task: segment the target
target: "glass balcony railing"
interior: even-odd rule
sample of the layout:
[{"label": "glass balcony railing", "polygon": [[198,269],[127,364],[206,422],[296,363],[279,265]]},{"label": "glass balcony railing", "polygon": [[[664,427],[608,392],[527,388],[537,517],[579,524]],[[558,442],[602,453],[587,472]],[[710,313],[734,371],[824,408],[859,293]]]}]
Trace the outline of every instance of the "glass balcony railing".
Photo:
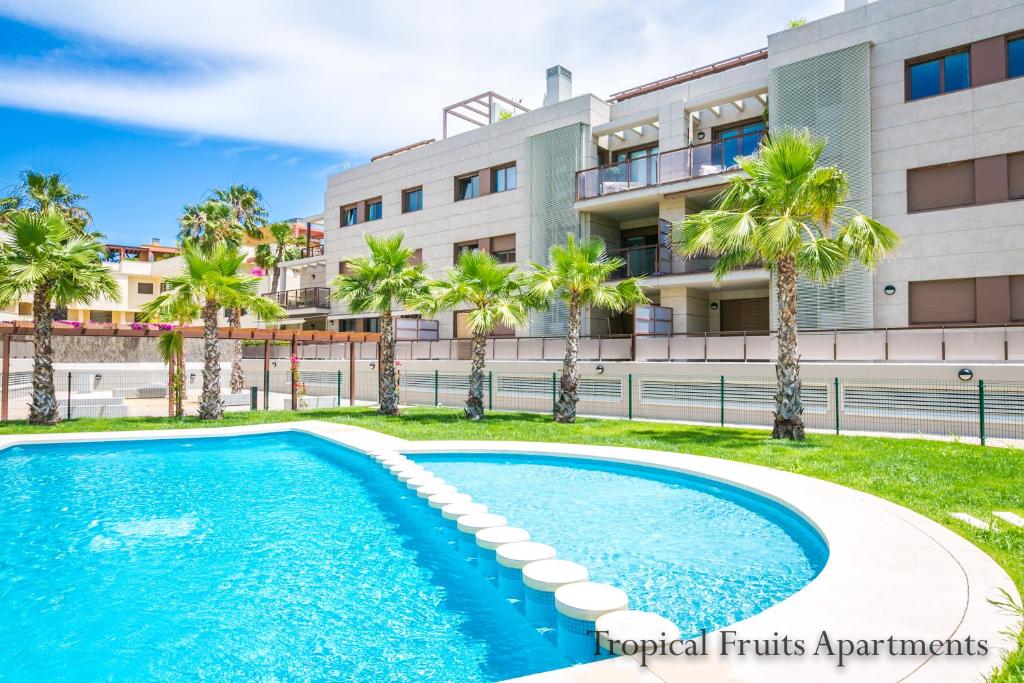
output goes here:
[{"label": "glass balcony railing", "polygon": [[710,273],[718,259],[714,258],[696,258],[675,259],[670,246],[653,244],[608,250],[609,256],[621,258],[625,263],[612,275],[612,279],[621,279],[629,277],[654,276],[673,274]]},{"label": "glass balcony railing", "polygon": [[756,131],[661,153],[584,170],[577,172],[577,200],[583,200],[649,186],[676,182],[723,173],[738,168],[737,158],[755,153],[764,135],[764,131]]},{"label": "glass balcony railing", "polygon": [[299,289],[282,291],[274,293],[267,293],[262,296],[276,301],[279,305],[288,310],[309,308],[330,309],[330,289],[326,287],[310,287]]}]

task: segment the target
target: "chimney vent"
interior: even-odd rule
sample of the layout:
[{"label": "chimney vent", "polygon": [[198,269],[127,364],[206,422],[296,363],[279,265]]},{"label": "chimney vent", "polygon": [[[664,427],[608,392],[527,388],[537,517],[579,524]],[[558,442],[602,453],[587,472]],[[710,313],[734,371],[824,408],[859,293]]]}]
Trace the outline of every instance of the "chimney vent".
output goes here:
[{"label": "chimney vent", "polygon": [[543,103],[546,107],[572,98],[572,75],[570,71],[561,65],[557,65],[547,69],[546,76],[546,82],[547,88]]},{"label": "chimney vent", "polygon": [[151,244],[154,246],[159,246],[160,244],[160,239],[156,237],[152,237]]}]

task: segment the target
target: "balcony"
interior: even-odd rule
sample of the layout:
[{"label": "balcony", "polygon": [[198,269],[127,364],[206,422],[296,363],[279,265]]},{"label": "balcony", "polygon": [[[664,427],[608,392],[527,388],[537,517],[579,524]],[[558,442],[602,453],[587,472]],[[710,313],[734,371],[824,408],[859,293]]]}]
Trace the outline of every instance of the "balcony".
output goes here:
[{"label": "balcony", "polygon": [[608,250],[609,256],[620,258],[626,263],[612,275],[611,279],[622,279],[630,277],[654,276],[674,274],[704,273],[711,272],[717,259],[713,258],[700,258],[674,259],[671,247],[664,245],[654,244]]},{"label": "balcony", "polygon": [[762,130],[678,149],[589,169],[577,172],[577,200],[589,199],[645,187],[656,186],[724,173],[738,168],[737,157],[754,154],[765,134]]},{"label": "balcony", "polygon": [[267,293],[263,296],[276,302],[286,310],[307,309],[313,309],[330,310],[330,289],[326,287],[310,287],[299,289],[282,291],[274,293]]},{"label": "balcony", "polygon": [[308,258],[324,256],[324,245],[316,245],[300,248],[300,258]]}]

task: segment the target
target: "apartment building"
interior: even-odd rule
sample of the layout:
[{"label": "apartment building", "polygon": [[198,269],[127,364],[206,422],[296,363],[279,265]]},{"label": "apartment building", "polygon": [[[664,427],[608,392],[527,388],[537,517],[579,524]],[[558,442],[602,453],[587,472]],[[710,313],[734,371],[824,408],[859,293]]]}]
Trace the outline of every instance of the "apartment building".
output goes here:
[{"label": "apartment building", "polygon": [[[584,325],[590,335],[761,331],[775,326],[770,271],[752,266],[715,282],[711,260],[675,257],[668,242],[671,223],[707,207],[737,170],[735,157],[753,152],[768,130],[803,126],[828,139],[823,161],[844,168],[851,183],[850,205],[884,222],[904,235],[901,250],[872,273],[854,268],[830,286],[800,283],[798,322],[802,329],[860,328],[1024,322],[1024,210],[1024,128],[1024,34],[1024,3],[987,0],[847,0],[844,12],[767,36],[767,47],[602,97],[571,94],[571,73],[560,65],[548,70],[543,106],[533,109],[489,92],[446,107],[444,135],[374,157],[369,163],[330,177],[325,197],[323,248],[290,265],[300,270],[300,288],[324,286],[352,258],[366,253],[362,234],[403,231],[432,276],[441,275],[463,249],[482,249],[525,268],[570,234],[600,236],[625,263],[621,276],[643,275],[653,305],[619,316],[593,310]],[[376,321],[328,301],[315,312],[331,330],[373,330]],[[406,322],[403,334],[448,337],[468,333],[457,310],[432,321]],[[534,316],[522,330],[500,330],[501,334],[558,335],[565,318],[556,310]],[[448,121],[460,121],[470,130],[448,135]]]}]

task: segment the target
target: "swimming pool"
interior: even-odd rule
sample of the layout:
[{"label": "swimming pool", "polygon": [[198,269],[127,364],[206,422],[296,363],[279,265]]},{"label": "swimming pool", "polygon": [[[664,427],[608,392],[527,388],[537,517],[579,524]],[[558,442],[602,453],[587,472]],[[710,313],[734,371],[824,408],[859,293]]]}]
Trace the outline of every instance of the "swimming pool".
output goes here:
[{"label": "swimming pool", "polygon": [[0,452],[0,670],[7,680],[183,679],[200,676],[212,679],[490,681],[566,666],[568,662],[506,603],[495,599],[493,587],[431,533],[436,515],[406,499],[409,494],[375,464],[354,451],[308,435],[279,433],[254,436],[16,446]]},{"label": "swimming pool", "polygon": [[[378,465],[350,448],[299,432],[247,436],[27,445],[0,450],[0,599],[0,638],[13,646],[0,651],[0,670],[11,679],[107,678],[256,677],[492,681],[569,666],[556,646],[495,593],[494,587],[439,532],[439,516]],[[627,465],[546,456],[436,453],[413,455],[435,473],[558,549],[560,557],[584,563],[594,580],[612,583],[629,592],[632,607],[668,616],[688,633],[733,623],[787,597],[813,579],[828,555],[819,535],[791,510],[764,498],[702,478]]]},{"label": "swimming pool", "polygon": [[829,552],[819,533],[791,509],[748,491],[701,477],[638,466],[572,458],[518,454],[417,453],[412,458],[519,527],[529,530],[533,540],[555,546],[560,556],[588,567],[592,580],[614,584],[628,593],[631,608],[658,613],[678,625],[685,636],[730,625],[764,610],[799,591],[823,569]]}]

